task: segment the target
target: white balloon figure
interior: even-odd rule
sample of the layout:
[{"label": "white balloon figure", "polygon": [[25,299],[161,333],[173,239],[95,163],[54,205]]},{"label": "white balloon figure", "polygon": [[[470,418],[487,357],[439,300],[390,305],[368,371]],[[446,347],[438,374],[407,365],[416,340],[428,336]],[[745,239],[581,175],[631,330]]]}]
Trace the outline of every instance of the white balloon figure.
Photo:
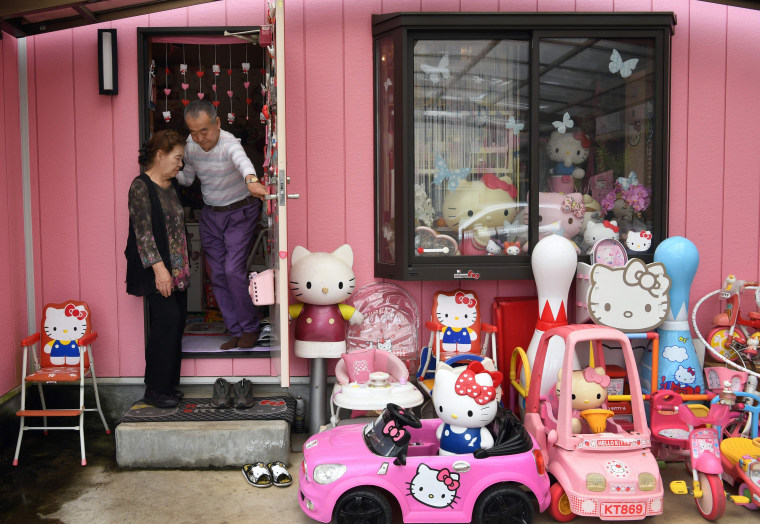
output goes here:
[{"label": "white balloon figure", "polygon": [[[536,245],[530,258],[537,289],[539,318],[527,351],[528,361],[532,368],[535,359],[539,341],[544,332],[554,327],[567,325],[567,303],[569,289],[574,279],[577,265],[577,256],[573,242],[559,235],[553,234],[541,239]],[[565,349],[563,339],[554,336],[549,342],[543,373],[543,377],[555,377],[561,368]],[[540,395],[545,396],[554,386],[551,380],[542,380]],[[573,362],[573,369],[581,369],[576,355]],[[521,382],[525,383],[524,373]]]}]

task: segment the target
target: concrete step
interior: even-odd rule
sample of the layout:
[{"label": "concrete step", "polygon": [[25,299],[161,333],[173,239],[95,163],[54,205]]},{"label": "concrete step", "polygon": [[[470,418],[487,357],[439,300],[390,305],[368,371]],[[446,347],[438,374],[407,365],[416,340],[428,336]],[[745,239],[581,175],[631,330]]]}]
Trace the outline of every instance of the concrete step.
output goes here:
[{"label": "concrete step", "polygon": [[281,461],[287,464],[290,447],[290,428],[287,422],[280,420],[254,420],[246,421],[151,422],[120,423],[115,430],[117,464],[122,467],[147,468],[194,468],[239,466],[256,461]]}]

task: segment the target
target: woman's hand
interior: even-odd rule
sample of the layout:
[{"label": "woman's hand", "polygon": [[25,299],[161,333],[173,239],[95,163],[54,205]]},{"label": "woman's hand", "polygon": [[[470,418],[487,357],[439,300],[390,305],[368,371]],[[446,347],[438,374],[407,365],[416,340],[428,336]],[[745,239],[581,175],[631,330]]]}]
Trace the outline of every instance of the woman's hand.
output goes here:
[{"label": "woman's hand", "polygon": [[155,276],[155,284],[158,291],[163,297],[170,297],[172,290],[172,277],[162,261],[152,265]]}]

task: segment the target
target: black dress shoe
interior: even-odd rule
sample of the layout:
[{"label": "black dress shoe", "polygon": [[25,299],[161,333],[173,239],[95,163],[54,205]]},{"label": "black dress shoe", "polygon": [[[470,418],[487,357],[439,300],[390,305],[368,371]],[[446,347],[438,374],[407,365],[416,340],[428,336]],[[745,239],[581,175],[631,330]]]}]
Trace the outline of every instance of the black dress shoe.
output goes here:
[{"label": "black dress shoe", "polygon": [[143,402],[154,407],[163,408],[172,408],[177,407],[179,403],[179,399],[170,393],[157,393],[154,391],[147,389],[143,398]]},{"label": "black dress shoe", "polygon": [[171,390],[171,394],[178,399],[180,399],[184,398],[184,394],[182,391],[175,388],[172,388]]}]

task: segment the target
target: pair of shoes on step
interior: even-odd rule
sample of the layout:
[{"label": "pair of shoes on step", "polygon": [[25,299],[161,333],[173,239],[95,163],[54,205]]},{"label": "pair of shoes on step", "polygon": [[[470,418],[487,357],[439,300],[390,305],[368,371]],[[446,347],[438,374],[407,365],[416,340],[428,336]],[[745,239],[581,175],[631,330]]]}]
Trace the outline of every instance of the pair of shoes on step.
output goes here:
[{"label": "pair of shoes on step", "polygon": [[225,350],[229,350],[237,348],[248,349],[252,348],[255,346],[259,336],[259,332],[243,332],[240,337],[234,336],[227,341],[220,345],[220,349]]},{"label": "pair of shoes on step", "polygon": [[163,408],[174,408],[178,406],[179,402],[179,398],[172,392],[160,393],[150,388],[146,387],[143,399],[143,402],[154,407]]},{"label": "pair of shoes on step", "polygon": [[221,408],[227,408],[234,407],[240,409],[244,409],[252,407],[254,403],[253,388],[253,383],[249,380],[244,378],[237,382],[232,384],[223,378],[219,378],[214,382],[211,404],[216,407]]},{"label": "pair of shoes on step", "polygon": [[260,462],[244,465],[242,469],[242,472],[247,482],[256,487],[268,487],[272,485],[280,487],[286,487],[291,485],[293,480],[284,463],[280,461],[276,461],[267,464]]}]

